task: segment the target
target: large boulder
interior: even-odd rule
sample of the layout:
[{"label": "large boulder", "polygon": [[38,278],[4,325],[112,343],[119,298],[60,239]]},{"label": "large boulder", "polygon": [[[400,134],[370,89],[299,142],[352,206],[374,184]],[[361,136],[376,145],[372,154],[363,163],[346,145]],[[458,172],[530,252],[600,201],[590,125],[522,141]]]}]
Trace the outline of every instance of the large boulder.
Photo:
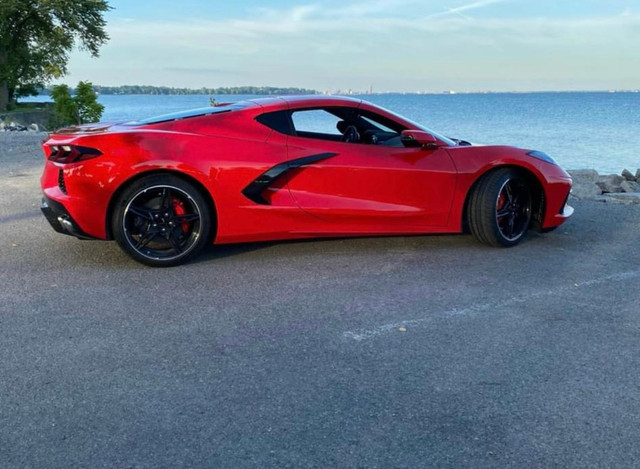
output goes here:
[{"label": "large boulder", "polygon": [[628,181],[636,181],[637,179],[637,177],[632,174],[629,170],[625,169],[624,169],[621,174],[622,174],[622,177]]},{"label": "large boulder", "polygon": [[27,127],[23,125],[13,121],[11,121],[8,126],[5,127],[5,130],[22,132],[27,130]]},{"label": "large boulder", "polygon": [[[589,199],[618,204],[640,204],[640,178],[633,175],[630,171],[624,170],[621,175],[614,174],[606,175],[599,175],[597,171],[589,169],[575,170],[568,171],[572,178],[573,182],[571,195],[579,199]],[[636,175],[640,176],[640,170],[639,168]]]},{"label": "large boulder", "polygon": [[577,170],[569,170],[568,172],[574,181],[588,181],[593,182],[597,181],[599,175],[597,171],[592,169],[581,169]]},{"label": "large boulder", "polygon": [[622,176],[615,174],[611,174],[609,175],[603,175],[599,177],[596,183],[603,193],[619,193],[623,192],[621,185],[625,180]]},{"label": "large boulder", "polygon": [[633,193],[640,192],[640,185],[638,182],[626,180],[622,182],[620,186],[623,192],[628,193]]},{"label": "large boulder", "polygon": [[575,170],[569,171],[573,181],[571,192],[573,196],[579,199],[592,199],[601,194],[602,192],[596,183],[599,176],[596,170],[584,169],[582,170]]}]

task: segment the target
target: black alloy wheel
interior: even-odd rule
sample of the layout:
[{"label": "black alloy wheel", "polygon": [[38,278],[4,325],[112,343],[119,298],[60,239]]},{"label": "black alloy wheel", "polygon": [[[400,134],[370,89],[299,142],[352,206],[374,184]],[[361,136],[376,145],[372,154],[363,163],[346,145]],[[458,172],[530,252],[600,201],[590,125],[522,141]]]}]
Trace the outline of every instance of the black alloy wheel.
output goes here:
[{"label": "black alloy wheel", "polygon": [[481,242],[494,246],[510,247],[518,243],[523,237],[529,228],[531,222],[532,202],[531,188],[525,177],[518,171],[512,168],[504,168],[486,174],[479,182],[470,197],[468,208],[468,216],[469,226],[473,235]]},{"label": "black alloy wheel", "polygon": [[113,214],[112,225],[114,236],[121,248],[137,261],[153,266],[171,266],[181,264],[201,250],[208,241],[211,228],[211,216],[209,208],[199,191],[191,184],[174,175],[153,175],[141,179],[125,190],[120,197]]},{"label": "black alloy wheel", "polygon": [[511,242],[517,240],[524,235],[529,226],[531,215],[531,198],[529,189],[521,178],[509,179],[501,186],[496,202],[496,221],[501,233],[505,239]]}]

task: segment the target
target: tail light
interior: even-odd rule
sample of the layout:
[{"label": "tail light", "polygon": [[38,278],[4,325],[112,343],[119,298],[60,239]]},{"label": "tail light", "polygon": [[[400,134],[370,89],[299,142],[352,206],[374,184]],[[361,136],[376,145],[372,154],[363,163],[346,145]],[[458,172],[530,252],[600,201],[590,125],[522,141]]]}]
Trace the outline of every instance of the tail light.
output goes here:
[{"label": "tail light", "polygon": [[51,161],[63,164],[67,164],[79,162],[98,157],[103,154],[100,151],[94,148],[74,145],[52,145],[50,148],[50,153],[48,159]]}]

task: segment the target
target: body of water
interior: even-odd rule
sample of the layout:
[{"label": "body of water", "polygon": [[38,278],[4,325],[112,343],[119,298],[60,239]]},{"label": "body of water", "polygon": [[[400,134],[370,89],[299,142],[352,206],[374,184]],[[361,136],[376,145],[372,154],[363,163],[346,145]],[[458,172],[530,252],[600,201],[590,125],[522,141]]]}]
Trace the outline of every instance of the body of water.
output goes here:
[{"label": "body of water", "polygon": [[[417,95],[413,94],[386,94],[361,96],[366,100],[394,111],[445,135],[478,143],[511,145],[544,151],[552,156],[566,169],[593,168],[602,173],[618,173],[625,167],[633,172],[640,167],[640,93],[574,92],[570,93],[508,93]],[[102,95],[99,100],[105,107],[103,121],[132,120],[181,110],[208,106],[210,96]],[[212,96],[219,102],[235,101],[255,96]]]}]

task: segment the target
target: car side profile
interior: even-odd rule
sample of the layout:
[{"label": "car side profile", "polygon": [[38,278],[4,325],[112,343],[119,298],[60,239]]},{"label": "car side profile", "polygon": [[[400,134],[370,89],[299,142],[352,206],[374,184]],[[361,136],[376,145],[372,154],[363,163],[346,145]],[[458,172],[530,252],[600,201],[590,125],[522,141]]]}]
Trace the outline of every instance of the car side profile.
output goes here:
[{"label": "car side profile", "polygon": [[519,242],[530,228],[546,232],[562,224],[574,211],[567,203],[572,179],[546,153],[507,146],[480,146],[442,136],[390,111],[355,98],[310,96],[255,99],[130,122],[92,124],[60,129],[43,143],[46,160],[41,182],[43,193],[42,212],[56,231],[86,239],[116,240],[122,249],[136,260],[151,266],[170,266],[186,262],[206,245],[322,237],[388,235],[471,232],[480,242],[495,246],[513,246]]}]

